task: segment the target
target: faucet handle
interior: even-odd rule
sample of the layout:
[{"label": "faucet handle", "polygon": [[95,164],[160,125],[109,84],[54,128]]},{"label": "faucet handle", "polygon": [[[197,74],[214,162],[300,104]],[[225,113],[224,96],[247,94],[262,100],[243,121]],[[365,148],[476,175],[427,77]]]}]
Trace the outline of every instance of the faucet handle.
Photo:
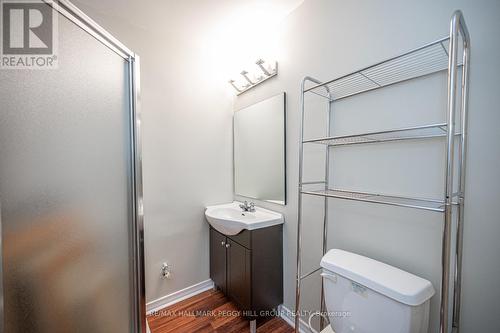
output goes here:
[{"label": "faucet handle", "polygon": [[243,211],[248,211],[252,212],[255,211],[255,204],[253,202],[249,202],[245,200],[242,205],[241,203],[239,206]]}]

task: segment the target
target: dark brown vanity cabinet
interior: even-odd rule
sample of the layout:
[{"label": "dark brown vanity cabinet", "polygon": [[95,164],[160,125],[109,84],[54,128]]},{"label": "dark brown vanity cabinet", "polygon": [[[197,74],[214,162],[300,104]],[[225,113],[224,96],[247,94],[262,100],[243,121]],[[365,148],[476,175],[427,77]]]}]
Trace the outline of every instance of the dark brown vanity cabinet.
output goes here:
[{"label": "dark brown vanity cabinet", "polygon": [[227,264],[226,255],[226,236],[223,235],[211,228],[210,231],[210,276],[215,285],[224,293],[226,293],[226,262]]},{"label": "dark brown vanity cabinet", "polygon": [[268,227],[251,231],[245,230],[234,236],[226,236],[210,227],[210,277],[218,288],[244,311],[247,316],[265,316],[266,312],[277,308],[283,301],[283,260],[282,225]]}]

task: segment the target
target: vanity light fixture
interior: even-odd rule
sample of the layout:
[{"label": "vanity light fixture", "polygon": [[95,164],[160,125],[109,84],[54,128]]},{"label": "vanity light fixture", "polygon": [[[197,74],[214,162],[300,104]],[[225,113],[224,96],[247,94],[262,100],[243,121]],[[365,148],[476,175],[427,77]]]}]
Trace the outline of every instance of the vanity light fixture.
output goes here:
[{"label": "vanity light fixture", "polygon": [[266,66],[266,62],[262,59],[258,59],[255,64],[257,65],[256,71],[252,76],[247,70],[243,70],[240,74],[244,78],[245,82],[239,85],[232,79],[228,81],[233,87],[239,95],[254,87],[263,82],[277,75],[278,73],[278,63],[276,62],[273,64]]},{"label": "vanity light fixture", "polygon": [[236,86],[235,81],[236,80],[232,80],[232,79],[228,81],[239,94],[240,92],[241,94],[242,90]]},{"label": "vanity light fixture", "polygon": [[240,73],[243,76],[248,83],[249,84],[245,86],[245,88],[249,87],[255,84],[248,76],[248,72],[244,70]]},{"label": "vanity light fixture", "polygon": [[266,62],[262,59],[258,59],[256,62],[256,63],[259,67],[264,73],[266,76],[270,76],[273,74],[271,73],[262,65]]}]

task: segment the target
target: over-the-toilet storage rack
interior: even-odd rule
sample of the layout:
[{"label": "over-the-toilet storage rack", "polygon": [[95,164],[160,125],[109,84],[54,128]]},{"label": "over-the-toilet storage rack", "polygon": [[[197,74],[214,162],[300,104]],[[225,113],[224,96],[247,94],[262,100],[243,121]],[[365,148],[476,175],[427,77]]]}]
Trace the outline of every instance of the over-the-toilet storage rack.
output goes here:
[{"label": "over-the-toilet storage rack", "polygon": [[[440,301],[440,333],[449,333],[449,303],[452,236],[452,211],[455,206],[457,218],[453,289],[453,314],[451,327],[453,332],[459,332],[460,312],[462,241],[464,210],[465,170],[467,138],[467,117],[470,41],[469,34],[461,11],[456,11],[451,18],[450,35],[413,50],[354,72],[323,83],[311,77],[304,77],[301,86],[301,128],[299,154],[299,180],[297,250],[297,265],[295,323],[295,332],[299,331],[300,313],[301,281],[319,270],[319,268],[303,274],[301,264],[302,195],[324,196],[323,235],[323,255],[327,250],[328,198],[335,198],[427,210],[443,214],[441,290]],[[437,137],[444,137],[446,141],[446,154],[444,199],[435,200],[370,193],[363,193],[332,189],[329,183],[329,173],[330,147],[370,143],[378,143],[405,140],[416,140]],[[446,122],[426,125],[352,135],[332,136],[329,122],[333,102],[399,83],[446,70],[448,75],[447,118]],[[326,127],[328,136],[314,139],[304,139],[304,115],[305,109],[304,96],[310,93],[324,97],[328,103]],[[326,144],[325,178],[319,181],[303,182],[303,144]],[[456,108],[460,112],[459,117],[460,125],[456,134],[455,119]],[[453,189],[454,169],[457,171],[458,189]],[[307,190],[308,185],[321,186],[321,190]],[[454,151],[456,144],[458,155],[454,166]],[[321,306],[324,311],[324,295],[321,291]],[[460,67],[461,73],[461,81],[458,87],[458,71]],[[456,95],[459,88],[461,95]],[[462,53],[461,59],[457,56]]]}]

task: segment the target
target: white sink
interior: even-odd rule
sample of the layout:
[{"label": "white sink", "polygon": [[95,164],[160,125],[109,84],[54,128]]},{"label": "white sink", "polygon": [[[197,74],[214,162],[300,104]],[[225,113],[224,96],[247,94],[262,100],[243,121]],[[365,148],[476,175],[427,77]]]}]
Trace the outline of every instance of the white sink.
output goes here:
[{"label": "white sink", "polygon": [[238,206],[242,203],[236,201],[228,204],[209,206],[206,208],[205,215],[208,221],[213,228],[222,233],[229,236],[238,234],[243,230],[253,230],[280,224],[284,222],[282,214],[278,213],[258,207],[255,207],[255,212],[245,212]]}]

